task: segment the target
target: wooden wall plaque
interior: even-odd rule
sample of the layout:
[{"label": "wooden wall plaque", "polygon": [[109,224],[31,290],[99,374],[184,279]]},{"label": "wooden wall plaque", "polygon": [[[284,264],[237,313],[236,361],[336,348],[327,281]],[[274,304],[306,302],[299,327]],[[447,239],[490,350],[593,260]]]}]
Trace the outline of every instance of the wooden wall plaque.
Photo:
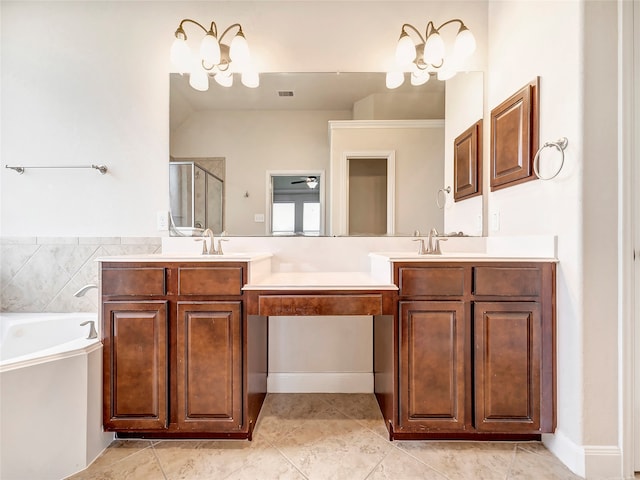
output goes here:
[{"label": "wooden wall plaque", "polygon": [[466,130],[455,139],[454,144],[454,200],[458,201],[480,195],[482,194],[482,119],[481,119]]},{"label": "wooden wall plaque", "polygon": [[491,135],[490,158],[491,167],[490,186],[492,191],[536,179],[533,167],[533,159],[538,148],[539,90],[539,76],[499,105],[491,110]]}]

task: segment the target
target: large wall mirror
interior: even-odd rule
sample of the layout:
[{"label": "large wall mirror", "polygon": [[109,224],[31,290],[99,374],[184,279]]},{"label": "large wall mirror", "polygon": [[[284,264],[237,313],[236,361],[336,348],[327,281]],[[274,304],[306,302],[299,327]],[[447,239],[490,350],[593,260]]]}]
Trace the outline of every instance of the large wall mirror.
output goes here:
[{"label": "large wall mirror", "polygon": [[[416,231],[425,232],[434,226],[441,232],[446,224],[447,206],[437,202],[437,191],[452,182],[446,166],[446,147],[460,132],[465,120],[448,118],[457,114],[445,106],[448,96],[460,94],[480,98],[480,111],[471,113],[463,105],[460,109],[463,118],[482,118],[482,73],[458,74],[455,78],[474,75],[474,81],[441,82],[433,78],[422,86],[405,85],[391,91],[385,87],[385,73],[264,73],[258,88],[250,89],[238,84],[226,89],[212,82],[209,91],[203,92],[191,89],[185,76],[170,74],[170,162],[184,165],[182,177],[171,176],[170,195],[171,214],[183,235],[197,234],[204,227],[238,236],[282,234],[301,235],[413,235]],[[369,182],[388,185],[384,194],[393,198],[378,201],[385,211],[387,227],[352,227],[362,215],[347,204],[350,178],[354,179],[356,170],[360,189]],[[301,211],[282,205],[288,202],[302,204],[309,201],[308,211],[321,216],[315,228],[282,229],[283,212],[295,210],[299,221]],[[196,195],[197,181],[192,174],[203,169],[200,175],[217,179],[211,193]],[[371,160],[393,157],[393,172]],[[211,203],[205,206],[194,204],[205,200]],[[307,201],[312,190],[318,195]],[[353,179],[352,198],[357,187]],[[281,179],[274,183],[273,172]],[[365,195],[358,201],[368,203]]]}]

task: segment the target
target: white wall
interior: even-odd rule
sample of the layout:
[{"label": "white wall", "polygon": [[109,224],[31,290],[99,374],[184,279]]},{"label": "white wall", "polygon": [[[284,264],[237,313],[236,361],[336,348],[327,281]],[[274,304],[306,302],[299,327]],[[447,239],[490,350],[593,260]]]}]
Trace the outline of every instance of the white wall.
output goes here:
[{"label": "white wall", "polygon": [[[470,72],[465,74],[459,74],[447,81],[445,107],[445,117],[447,121],[445,125],[445,139],[444,186],[451,186],[451,192],[446,195],[445,212],[445,232],[457,232],[461,231],[469,235],[483,235],[483,196],[478,196],[455,202],[453,197],[454,181],[454,144],[456,138],[484,116],[484,80],[481,72]],[[484,170],[490,167],[487,159],[483,159]],[[483,125],[483,131],[488,127]],[[480,181],[481,185],[483,181],[481,177]]]},{"label": "white wall", "polygon": [[[489,2],[489,64],[487,101],[485,105],[485,123],[491,109],[535,77],[540,76],[540,144],[565,136],[569,141],[562,172],[552,181],[534,181],[494,192],[485,191],[489,217],[499,214],[499,229],[493,229],[489,220],[489,235],[556,234],[558,239],[557,323],[558,427],[556,435],[545,438],[548,446],[576,472],[595,478],[620,476],[620,451],[618,447],[617,375],[616,200],[617,151],[616,146],[616,2],[525,2]],[[485,128],[485,159],[489,158],[489,129]],[[489,168],[486,162],[485,187],[488,183]]]},{"label": "white wall", "polygon": [[28,170],[22,177],[4,168],[0,169],[1,200],[1,229],[3,235],[64,235],[147,236],[156,234],[156,211],[168,209],[169,105],[169,50],[175,30],[183,17],[206,22],[214,19],[221,28],[240,21],[260,71],[383,71],[392,60],[401,25],[409,20],[423,29],[429,19],[439,22],[462,15],[481,45],[468,68],[477,70],[485,68],[486,2],[319,2],[310,1],[202,2],[1,2],[2,13],[2,128],[1,164],[46,165],[106,164],[110,170],[104,177],[91,170]]}]

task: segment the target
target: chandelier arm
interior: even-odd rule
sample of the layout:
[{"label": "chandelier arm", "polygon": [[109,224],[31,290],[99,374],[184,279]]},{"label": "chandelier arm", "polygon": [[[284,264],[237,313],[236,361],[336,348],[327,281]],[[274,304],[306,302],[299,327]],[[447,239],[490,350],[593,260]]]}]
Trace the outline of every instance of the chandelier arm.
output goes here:
[{"label": "chandelier arm", "polygon": [[201,60],[201,65],[204,70],[208,72],[212,71],[216,66],[215,64],[211,65],[210,67],[206,65],[204,60]]},{"label": "chandelier arm", "polygon": [[426,27],[425,32],[425,38],[428,39],[431,34],[435,32],[438,32],[438,29],[436,29],[434,24],[433,21],[429,21]]},{"label": "chandelier arm", "polygon": [[404,29],[407,28],[408,28],[412,30],[417,34],[419,38],[422,43],[425,43],[425,40],[417,28],[410,24],[405,23],[405,24],[402,25],[401,32],[406,30]]},{"label": "chandelier arm", "polygon": [[217,39],[217,26],[215,22],[216,21],[212,21],[210,26],[210,30],[209,31],[213,33],[213,34]]},{"label": "chandelier arm", "polygon": [[[201,24],[198,22],[188,18],[182,20],[179,25],[177,32],[180,31],[184,32],[183,25],[185,22],[192,23],[196,25],[202,29],[205,33],[205,34],[208,33],[207,29]],[[186,33],[185,35],[185,40],[186,38]]]},{"label": "chandelier arm", "polygon": [[220,65],[219,63],[217,66],[219,71],[221,72],[225,72],[229,69],[230,65],[230,62],[225,59],[221,59]]},{"label": "chandelier arm", "polygon": [[243,32],[242,31],[242,27],[239,23],[235,23],[226,28],[219,38],[219,43],[221,43],[224,37],[232,28],[237,27],[238,29],[238,34],[242,34],[244,36]]},{"label": "chandelier arm", "polygon": [[458,19],[451,19],[442,24],[436,29],[434,30],[438,31],[445,26],[452,23],[457,22],[459,23],[461,27],[465,26],[462,20]]}]

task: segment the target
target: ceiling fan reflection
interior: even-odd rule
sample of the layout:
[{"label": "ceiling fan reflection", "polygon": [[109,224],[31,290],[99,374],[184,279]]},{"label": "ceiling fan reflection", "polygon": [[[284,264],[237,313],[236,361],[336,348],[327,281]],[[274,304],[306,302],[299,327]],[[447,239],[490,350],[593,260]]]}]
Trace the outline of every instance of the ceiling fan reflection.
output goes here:
[{"label": "ceiling fan reflection", "polygon": [[306,183],[307,187],[311,189],[317,188],[318,184],[318,180],[316,176],[309,176],[307,177],[296,181],[292,181],[291,184],[297,184]]}]

